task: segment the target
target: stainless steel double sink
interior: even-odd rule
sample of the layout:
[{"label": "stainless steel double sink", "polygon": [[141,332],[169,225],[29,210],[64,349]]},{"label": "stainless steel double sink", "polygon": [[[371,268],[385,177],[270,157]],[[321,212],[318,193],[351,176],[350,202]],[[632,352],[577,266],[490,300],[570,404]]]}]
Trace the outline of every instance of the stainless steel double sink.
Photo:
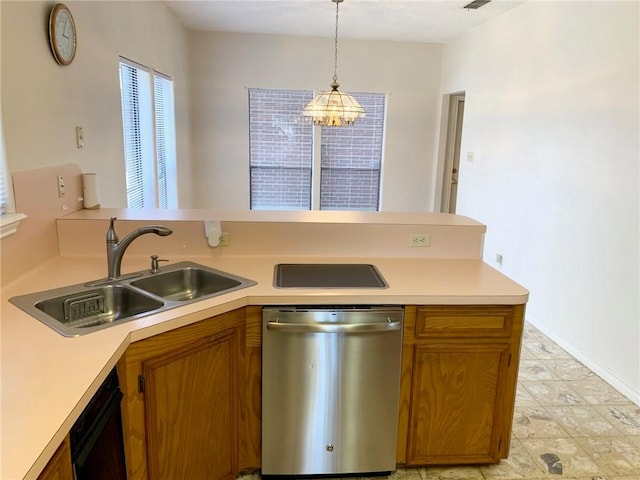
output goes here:
[{"label": "stainless steel double sink", "polygon": [[224,272],[192,262],[179,262],[165,266],[157,273],[152,273],[148,270],[125,275],[121,279],[91,282],[13,297],[10,302],[66,337],[72,337],[86,334],[112,326],[191,303],[255,285],[255,281]]}]

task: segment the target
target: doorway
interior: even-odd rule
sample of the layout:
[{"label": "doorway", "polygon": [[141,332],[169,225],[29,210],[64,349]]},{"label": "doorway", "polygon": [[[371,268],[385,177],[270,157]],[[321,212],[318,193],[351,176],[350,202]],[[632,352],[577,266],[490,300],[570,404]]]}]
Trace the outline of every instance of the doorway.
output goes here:
[{"label": "doorway", "polygon": [[465,97],[465,93],[449,94],[449,108],[444,166],[441,205],[441,212],[446,213],[455,213],[457,201],[461,140],[463,125]]}]

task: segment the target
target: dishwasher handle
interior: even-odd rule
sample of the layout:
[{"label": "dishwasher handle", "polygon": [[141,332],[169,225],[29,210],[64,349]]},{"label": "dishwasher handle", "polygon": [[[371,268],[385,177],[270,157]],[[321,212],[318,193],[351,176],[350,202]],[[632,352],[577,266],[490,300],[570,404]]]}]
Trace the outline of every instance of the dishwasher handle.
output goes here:
[{"label": "dishwasher handle", "polygon": [[348,324],[322,323],[305,323],[301,324],[291,323],[269,322],[266,325],[267,329],[275,332],[294,333],[369,333],[393,331],[401,329],[401,322],[388,321],[384,323]]}]

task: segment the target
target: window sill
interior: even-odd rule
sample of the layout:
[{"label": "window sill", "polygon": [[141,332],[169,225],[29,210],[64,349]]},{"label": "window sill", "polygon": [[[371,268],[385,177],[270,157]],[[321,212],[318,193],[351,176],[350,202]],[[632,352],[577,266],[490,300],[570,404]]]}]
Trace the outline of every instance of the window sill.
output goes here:
[{"label": "window sill", "polygon": [[0,217],[0,238],[3,238],[13,234],[17,231],[21,221],[27,218],[27,215],[19,213],[9,213],[11,214],[6,214]]}]

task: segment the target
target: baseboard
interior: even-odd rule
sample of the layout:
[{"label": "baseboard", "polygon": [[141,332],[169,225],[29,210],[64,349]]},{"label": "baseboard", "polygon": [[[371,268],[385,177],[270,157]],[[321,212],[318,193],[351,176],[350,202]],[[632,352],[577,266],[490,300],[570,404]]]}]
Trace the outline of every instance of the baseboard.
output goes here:
[{"label": "baseboard", "polygon": [[640,391],[627,383],[607,367],[603,365],[595,358],[590,354],[576,345],[566,340],[557,332],[551,329],[531,315],[527,314],[526,321],[535,327],[557,344],[577,360],[582,363],[615,389],[635,404],[640,406]]}]

